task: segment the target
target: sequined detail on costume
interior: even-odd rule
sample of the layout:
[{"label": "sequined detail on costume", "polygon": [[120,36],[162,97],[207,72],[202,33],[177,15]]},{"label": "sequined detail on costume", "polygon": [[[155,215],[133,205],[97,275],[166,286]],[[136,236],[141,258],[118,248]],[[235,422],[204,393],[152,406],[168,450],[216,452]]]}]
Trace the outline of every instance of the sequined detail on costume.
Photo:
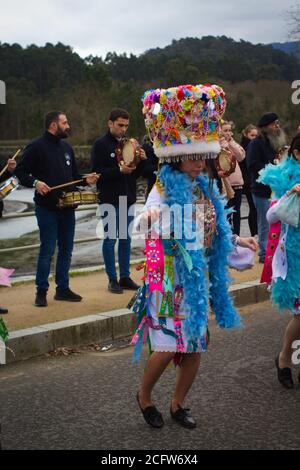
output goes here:
[{"label": "sequined detail on costume", "polygon": [[146,239],[146,259],[148,276],[149,282],[149,286],[150,292],[157,290],[163,293],[163,286],[162,284],[164,272],[164,256],[163,247],[161,239]]},{"label": "sequined detail on costume", "polygon": [[216,212],[214,206],[211,201],[205,198],[199,186],[196,186],[193,191],[193,194],[195,198],[196,209],[193,218],[197,219],[197,223],[200,228],[204,228],[204,247],[209,248],[212,243],[213,236],[216,230]]},{"label": "sequined detail on costume", "polygon": [[184,351],[184,345],[182,331],[182,323],[181,319],[174,317],[174,329],[177,336],[176,337],[176,352],[183,353]]}]

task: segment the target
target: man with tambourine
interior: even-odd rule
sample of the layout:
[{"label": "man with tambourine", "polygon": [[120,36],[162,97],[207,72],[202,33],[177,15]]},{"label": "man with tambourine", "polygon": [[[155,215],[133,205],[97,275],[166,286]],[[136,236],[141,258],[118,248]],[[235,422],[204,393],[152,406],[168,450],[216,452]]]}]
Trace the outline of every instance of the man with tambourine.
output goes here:
[{"label": "man with tambourine", "polygon": [[[39,138],[30,143],[24,150],[21,160],[17,166],[15,173],[22,185],[29,187],[35,187],[35,211],[39,228],[41,242],[37,266],[36,281],[37,291],[35,301],[37,307],[47,307],[47,293],[49,286],[48,279],[53,255],[57,243],[58,247],[55,281],[57,285],[56,292],[54,299],[66,301],[77,302],[82,300],[81,296],[71,291],[69,287],[69,272],[71,261],[75,228],[75,212],[74,207],[61,208],[58,204],[62,191],[62,187],[74,188],[74,180],[80,180],[72,147],[63,140],[69,136],[70,128],[65,112],[54,111],[46,114],[45,119],[45,133]],[[86,184],[95,184],[99,176],[94,174],[85,175]]]},{"label": "man with tambourine", "polygon": [[[92,170],[102,175],[97,184],[101,199],[100,210],[104,226],[104,239],[102,249],[103,257],[109,281],[108,290],[113,293],[121,294],[124,289],[135,290],[139,287],[130,277],[130,263],[131,235],[129,230],[133,217],[131,206],[136,203],[136,179],[143,174],[146,163],[146,154],[135,139],[125,137],[129,124],[129,115],[127,111],[119,107],[111,111],[108,120],[108,132],[94,143],[91,154]],[[115,264],[115,243],[119,239],[118,253],[120,274],[120,279],[118,282]]]}]

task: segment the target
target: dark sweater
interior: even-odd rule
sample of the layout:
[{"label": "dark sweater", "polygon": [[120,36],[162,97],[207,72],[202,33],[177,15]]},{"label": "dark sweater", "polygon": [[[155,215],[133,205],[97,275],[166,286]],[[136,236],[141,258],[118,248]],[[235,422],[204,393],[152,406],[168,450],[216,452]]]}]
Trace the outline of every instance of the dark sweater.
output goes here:
[{"label": "dark sweater", "polygon": [[128,207],[136,202],[136,180],[138,177],[143,175],[146,161],[141,161],[135,170],[130,174],[122,174],[119,167],[115,152],[118,142],[116,138],[108,131],[107,134],[97,140],[92,147],[91,158],[92,171],[102,174],[97,183],[97,187],[100,192],[100,202],[118,205],[120,196],[127,196],[127,203]]},{"label": "dark sweater", "polygon": [[[244,182],[243,191],[245,194],[250,191],[250,177],[247,165],[246,157],[243,161],[239,162],[239,164],[242,174]],[[246,153],[246,151],[248,146],[251,141],[250,139],[243,135],[242,134],[242,138],[240,144],[244,149]]]},{"label": "dark sweater", "polygon": [[265,167],[268,164],[273,162],[275,158],[276,154],[275,150],[272,148],[268,140],[267,140],[261,134],[249,143],[247,147],[246,156],[247,166],[249,171],[251,192],[256,196],[266,198],[270,198],[271,194],[271,190],[270,187],[257,182],[257,178],[259,177],[259,171]]},{"label": "dark sweater", "polygon": [[147,178],[147,194],[148,196],[152,188],[156,181],[158,168],[159,164],[159,160],[157,156],[156,156],[152,145],[146,143],[142,145],[147,157],[147,164],[145,167],[143,174],[144,177]]},{"label": "dark sweater", "polygon": [[[17,166],[15,173],[23,186],[32,187],[36,179],[46,183],[50,187],[76,180],[81,178],[78,172],[72,147],[63,140],[46,131],[41,137],[33,141],[25,148],[22,157]],[[51,210],[56,210],[58,198],[63,191],[75,190],[73,185],[64,189],[55,190],[44,196],[35,192],[34,200],[37,205],[44,206]]]},{"label": "dark sweater", "polygon": [[0,183],[2,183],[6,180],[13,176],[11,173],[6,170],[0,177]]}]

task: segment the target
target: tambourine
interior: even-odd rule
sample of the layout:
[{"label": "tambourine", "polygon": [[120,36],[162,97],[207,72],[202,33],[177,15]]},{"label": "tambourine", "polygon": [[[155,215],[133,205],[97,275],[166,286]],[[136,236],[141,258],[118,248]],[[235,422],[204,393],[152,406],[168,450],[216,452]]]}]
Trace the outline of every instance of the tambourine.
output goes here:
[{"label": "tambourine", "polygon": [[116,154],[118,162],[120,166],[125,165],[131,167],[136,167],[140,160],[140,146],[137,140],[133,138],[126,138],[121,141],[118,145],[116,149]]},{"label": "tambourine", "polygon": [[236,159],[233,154],[229,151],[224,149],[221,149],[221,151],[217,158],[214,161],[217,172],[222,171],[224,175],[224,177],[227,177],[235,171],[236,165]]},{"label": "tambourine", "polygon": [[7,196],[14,190],[18,188],[19,184],[19,180],[14,176],[13,176],[9,178],[0,185],[0,200],[2,200]]}]

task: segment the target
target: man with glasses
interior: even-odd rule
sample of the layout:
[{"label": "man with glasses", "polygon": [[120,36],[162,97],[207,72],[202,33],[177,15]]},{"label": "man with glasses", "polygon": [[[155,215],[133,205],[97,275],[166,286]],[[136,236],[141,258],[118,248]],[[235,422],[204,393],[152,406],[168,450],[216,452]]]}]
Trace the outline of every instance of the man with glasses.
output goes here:
[{"label": "man with glasses", "polygon": [[249,143],[246,153],[246,159],[250,177],[250,186],[253,199],[257,212],[258,233],[259,243],[259,261],[264,264],[268,239],[269,225],[266,218],[266,214],[269,208],[271,193],[271,189],[267,186],[257,182],[260,170],[264,168],[267,164],[274,162],[286,144],[286,139],[284,131],[282,129],[276,113],[271,112],[263,115],[260,119],[257,125],[259,132],[257,137]]}]

